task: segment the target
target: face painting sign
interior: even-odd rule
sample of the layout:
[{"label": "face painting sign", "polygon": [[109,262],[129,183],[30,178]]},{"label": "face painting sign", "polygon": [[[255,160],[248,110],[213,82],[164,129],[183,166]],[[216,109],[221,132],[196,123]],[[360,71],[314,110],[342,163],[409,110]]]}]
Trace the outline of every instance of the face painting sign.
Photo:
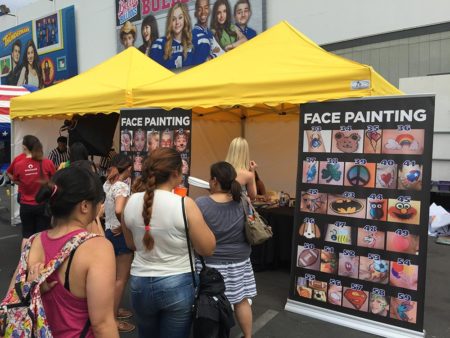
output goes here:
[{"label": "face painting sign", "polygon": [[188,179],[190,171],[191,155],[191,132],[192,114],[191,110],[175,109],[168,111],[161,109],[123,109],[120,114],[120,152],[129,156],[133,161],[133,174],[132,179],[141,176],[145,158],[158,148],[173,148],[180,154],[182,162],[181,172],[182,176],[182,185],[188,189]]},{"label": "face painting sign", "polygon": [[434,96],[405,96],[394,98],[378,98],[345,100],[301,105],[297,190],[290,295],[285,309],[384,336],[423,337],[424,302],[429,208],[429,193],[423,190],[431,184],[432,143],[434,112]]}]

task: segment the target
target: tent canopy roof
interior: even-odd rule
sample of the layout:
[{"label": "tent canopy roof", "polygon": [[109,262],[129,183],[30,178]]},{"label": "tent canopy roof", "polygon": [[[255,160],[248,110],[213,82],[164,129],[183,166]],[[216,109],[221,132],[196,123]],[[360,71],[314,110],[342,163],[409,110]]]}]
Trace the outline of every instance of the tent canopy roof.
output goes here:
[{"label": "tent canopy roof", "polygon": [[135,107],[162,107],[166,109],[179,108],[193,109],[194,115],[203,119],[222,120],[239,120],[243,116],[267,119],[276,118],[281,114],[298,113],[298,104],[308,102],[354,97],[393,95],[402,93],[383,78],[370,67],[341,57],[324,50],[286,22],[281,22],[249,41],[224,55],[165,80],[137,88],[136,93]]},{"label": "tent canopy roof", "polygon": [[63,118],[75,114],[119,112],[121,108],[134,106],[135,95],[134,89],[175,75],[146,56],[137,49],[133,47],[125,50],[102,63],[79,75],[55,85],[23,97],[12,99],[11,104],[11,118],[26,117],[59,117]]}]

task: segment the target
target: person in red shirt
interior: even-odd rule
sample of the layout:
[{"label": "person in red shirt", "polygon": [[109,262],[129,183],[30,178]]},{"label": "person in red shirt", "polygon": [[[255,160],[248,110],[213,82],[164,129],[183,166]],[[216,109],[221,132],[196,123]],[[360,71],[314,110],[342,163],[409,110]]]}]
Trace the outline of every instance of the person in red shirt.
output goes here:
[{"label": "person in red shirt", "polygon": [[22,246],[29,237],[34,234],[50,228],[51,218],[45,212],[45,204],[40,204],[36,201],[35,197],[44,182],[48,181],[55,172],[55,168],[52,161],[47,159],[43,158],[43,152],[42,145],[37,137],[30,135],[26,135],[23,139],[23,153],[26,155],[12,164],[7,172],[13,176],[12,181],[18,185],[20,209],[20,217],[22,225]]}]

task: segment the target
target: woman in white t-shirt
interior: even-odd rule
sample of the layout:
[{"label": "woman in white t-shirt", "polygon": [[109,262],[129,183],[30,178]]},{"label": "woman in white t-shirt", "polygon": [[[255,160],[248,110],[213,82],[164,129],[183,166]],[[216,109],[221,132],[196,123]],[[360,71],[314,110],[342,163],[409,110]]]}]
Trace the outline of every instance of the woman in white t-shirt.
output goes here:
[{"label": "woman in white t-shirt", "polygon": [[182,183],[182,160],[180,154],[172,148],[156,148],[146,159],[143,166],[142,175],[134,184],[133,191],[138,191],[129,198],[124,211],[122,227],[128,247],[135,249],[135,254],[131,267],[130,289],[132,305],[136,314],[139,333],[139,337],[189,337],[194,299],[194,290],[182,208],[184,202],[188,226],[189,237],[196,252],[204,257],[212,255],[216,245],[215,237],[205,222],[199,209],[193,200],[187,197],[183,200],[180,196],[173,194],[172,190]]},{"label": "woman in white t-shirt", "polygon": [[119,307],[123,294],[124,289],[130,276],[130,268],[133,257],[133,252],[127,248],[121,228],[120,220],[127,200],[130,193],[130,188],[127,181],[131,175],[132,163],[131,159],[125,155],[120,154],[113,157],[111,161],[110,171],[106,181],[103,186],[106,196],[104,204],[105,214],[105,237],[110,240],[113,245],[116,259],[116,278],[114,307],[117,325],[120,332],[128,332],[134,330],[135,326],[125,321],[118,319],[125,319],[132,316],[131,311]]}]

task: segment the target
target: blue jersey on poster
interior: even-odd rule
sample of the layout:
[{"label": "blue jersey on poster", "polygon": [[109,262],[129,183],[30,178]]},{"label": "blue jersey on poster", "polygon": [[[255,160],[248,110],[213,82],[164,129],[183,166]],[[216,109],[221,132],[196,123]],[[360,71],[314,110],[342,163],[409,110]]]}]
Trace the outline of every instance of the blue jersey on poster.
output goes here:
[{"label": "blue jersey on poster", "polygon": [[183,47],[180,42],[172,39],[172,55],[168,60],[164,59],[164,51],[167,40],[165,36],[157,39],[153,44],[150,51],[150,56],[152,59],[168,69],[173,69],[185,67],[195,65],[194,56],[194,51],[192,47],[189,50],[185,58],[183,52]]}]

